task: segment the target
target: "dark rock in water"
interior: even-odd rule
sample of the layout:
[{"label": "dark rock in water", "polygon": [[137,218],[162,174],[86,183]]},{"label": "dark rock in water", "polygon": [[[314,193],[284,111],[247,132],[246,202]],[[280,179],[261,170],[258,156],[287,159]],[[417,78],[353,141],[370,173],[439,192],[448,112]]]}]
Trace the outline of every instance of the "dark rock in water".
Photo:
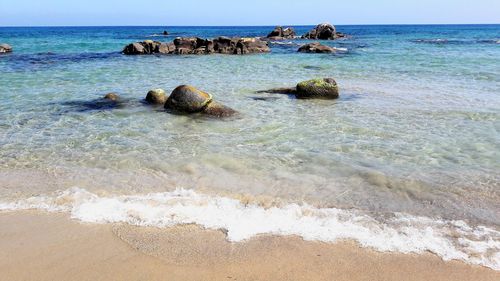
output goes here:
[{"label": "dark rock in water", "polygon": [[115,101],[119,101],[120,99],[119,95],[115,93],[110,93],[106,94],[103,98],[104,100]]},{"label": "dark rock in water", "polygon": [[323,79],[315,79],[302,82],[298,83],[297,86],[296,97],[299,98],[334,99],[339,98],[339,94],[338,87],[336,81],[332,78],[325,78]]},{"label": "dark rock in water", "polygon": [[227,117],[233,115],[238,112],[213,100],[212,95],[197,89],[194,87],[187,85],[183,85],[176,88],[171,94],[167,100],[164,107],[170,110],[181,113],[201,113],[216,117]]},{"label": "dark rock in water", "polygon": [[175,50],[173,43],[164,43],[150,40],[146,40],[142,42],[136,42],[128,45],[124,48],[123,53],[127,55],[132,55],[157,54],[169,54]]},{"label": "dark rock in water", "polygon": [[164,107],[173,110],[181,112],[189,113],[193,113],[200,112],[212,101],[213,97],[209,94],[205,92],[199,90],[194,87],[187,85],[181,85],[174,90],[169,97],[166,102]]},{"label": "dark rock in water", "polygon": [[215,53],[226,54],[239,54],[262,53],[271,52],[267,42],[256,38],[236,38],[220,37],[212,40],[199,38],[195,37],[191,38],[183,38],[179,37],[174,40],[173,43],[163,43],[155,41],[147,40],[143,42],[138,42],[127,45],[122,52],[127,55],[150,54],[176,54],[180,55],[195,54],[211,54]]},{"label": "dark rock in water", "polygon": [[219,103],[214,101],[212,101],[203,109],[203,113],[211,116],[220,118],[225,117],[229,117],[237,113],[235,110]]},{"label": "dark rock in water", "polygon": [[8,53],[12,52],[12,47],[10,45],[6,44],[0,44],[0,53]]},{"label": "dark rock in water", "polygon": [[332,25],[328,23],[323,23],[318,25],[313,29],[303,36],[302,37],[302,38],[307,39],[312,39],[329,40],[333,40],[337,38],[336,28]]},{"label": "dark rock in water", "polygon": [[298,50],[298,52],[311,53],[335,53],[336,51],[336,49],[328,46],[323,45],[317,42],[312,43],[301,46]]},{"label": "dark rock in water", "polygon": [[277,26],[272,32],[267,35],[267,38],[278,40],[281,39],[291,39],[295,38],[296,34],[293,28],[289,27],[288,28],[284,28],[281,26]]},{"label": "dark rock in water", "polygon": [[295,94],[296,92],[296,88],[294,87],[292,88],[276,88],[265,90],[258,91],[255,93],[264,93],[281,94]]},{"label": "dark rock in water", "polygon": [[159,104],[164,105],[167,99],[167,97],[164,90],[162,89],[153,89],[148,92],[146,97],[145,99],[148,103],[152,104],[161,105]]},{"label": "dark rock in water", "polygon": [[164,30],[162,34],[165,36],[169,35],[169,34],[165,29],[165,32]]}]

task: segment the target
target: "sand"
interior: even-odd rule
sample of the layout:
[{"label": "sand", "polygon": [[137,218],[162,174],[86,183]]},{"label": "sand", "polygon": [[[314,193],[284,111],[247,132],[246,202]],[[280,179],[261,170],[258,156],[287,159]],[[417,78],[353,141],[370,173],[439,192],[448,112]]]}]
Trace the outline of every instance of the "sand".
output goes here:
[{"label": "sand", "polygon": [[106,225],[84,224],[70,219],[64,214],[51,214],[34,211],[9,213],[0,213],[0,280],[204,280],[334,280],[339,281],[376,280],[468,280],[500,280],[500,272],[482,267],[468,265],[459,261],[445,262],[432,254],[408,255],[393,253],[380,253],[359,247],[353,242],[345,241],[334,244],[304,241],[298,237],[262,236],[243,243],[228,243],[222,231],[204,230],[194,224],[164,229],[110,224]]}]

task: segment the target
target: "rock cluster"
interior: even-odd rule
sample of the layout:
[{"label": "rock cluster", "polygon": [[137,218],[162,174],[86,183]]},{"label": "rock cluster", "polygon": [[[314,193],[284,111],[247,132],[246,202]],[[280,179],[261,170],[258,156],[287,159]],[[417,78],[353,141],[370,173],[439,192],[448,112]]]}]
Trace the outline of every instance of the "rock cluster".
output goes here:
[{"label": "rock cluster", "polygon": [[7,53],[12,52],[12,47],[10,45],[6,44],[0,44],[0,53]]},{"label": "rock cluster", "polygon": [[296,34],[294,29],[290,27],[286,28],[283,28],[282,26],[277,26],[272,32],[267,35],[267,38],[272,39],[278,40],[281,39],[291,39],[295,38]]},{"label": "rock cluster", "polygon": [[298,49],[298,52],[311,53],[335,53],[336,51],[336,49],[335,48],[323,45],[317,42],[315,42],[313,43],[305,44]]},{"label": "rock cluster", "polygon": [[318,25],[313,29],[303,36],[301,37],[305,39],[333,40],[337,38],[337,35],[336,28],[332,25],[328,23],[323,23]]},{"label": "rock cluster", "polygon": [[190,54],[212,54],[216,53],[223,54],[239,54],[262,53],[271,52],[267,42],[264,41],[257,38],[237,38],[219,37],[213,40],[194,37],[195,38],[182,38],[180,37],[175,39],[172,43],[165,43],[149,40],[134,43],[127,45],[122,52],[127,55],[158,54],[177,54],[181,55]]}]

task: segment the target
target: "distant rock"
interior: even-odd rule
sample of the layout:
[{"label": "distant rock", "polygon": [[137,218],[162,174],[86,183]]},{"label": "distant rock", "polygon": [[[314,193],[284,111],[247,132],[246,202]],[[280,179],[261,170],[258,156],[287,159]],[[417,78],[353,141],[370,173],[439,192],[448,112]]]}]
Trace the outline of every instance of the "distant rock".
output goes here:
[{"label": "distant rock", "polygon": [[167,97],[164,90],[162,89],[153,89],[148,92],[145,99],[148,103],[152,104],[161,105],[159,104],[164,105],[167,99]]},{"label": "distant rock", "polygon": [[12,47],[10,45],[2,43],[1,45],[0,43],[0,53],[8,53],[12,52]]},{"label": "distant rock", "polygon": [[336,51],[336,49],[328,46],[323,45],[317,42],[315,42],[313,43],[305,44],[298,49],[298,52],[309,53],[335,53]]},{"label": "distant rock", "polygon": [[162,34],[165,36],[169,35],[169,31],[168,33],[165,29],[165,32],[164,30]]},{"label": "distant rock", "polygon": [[276,40],[285,39],[291,39],[295,38],[296,34],[294,29],[290,27],[286,28],[284,28],[281,26],[277,26],[272,32],[267,35],[267,38]]},{"label": "distant rock", "polygon": [[326,40],[333,40],[337,38],[336,28],[332,25],[328,23],[323,23],[318,25],[313,29],[303,36],[301,37],[305,39]]},{"label": "distant rock", "polygon": [[181,85],[173,91],[167,100],[164,107],[175,112],[192,114],[193,113],[201,113],[216,117],[227,117],[235,114],[236,111],[213,100],[213,96],[210,94],[197,89],[195,87],[187,85]]},{"label": "distant rock", "polygon": [[195,54],[199,55],[204,54],[212,54],[216,53],[223,54],[240,54],[263,53],[271,52],[267,42],[256,38],[237,38],[219,37],[213,40],[194,37],[190,38],[185,38],[179,37],[174,40],[173,43],[164,43],[148,40],[127,45],[122,52],[127,55],[156,54],[173,54],[182,55]]},{"label": "distant rock", "polygon": [[104,100],[113,101],[115,102],[120,100],[120,96],[116,93],[110,93],[106,94],[103,98]]},{"label": "distant rock", "polygon": [[309,98],[324,99],[335,99],[339,97],[339,93],[338,88],[336,81],[332,78],[325,78],[321,79],[314,79],[298,83],[296,89],[296,97],[303,99]]}]

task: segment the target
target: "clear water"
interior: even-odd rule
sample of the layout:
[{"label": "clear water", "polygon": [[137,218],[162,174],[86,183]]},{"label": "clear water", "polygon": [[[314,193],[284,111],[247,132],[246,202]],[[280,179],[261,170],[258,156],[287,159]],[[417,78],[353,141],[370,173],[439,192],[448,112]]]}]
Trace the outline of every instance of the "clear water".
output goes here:
[{"label": "clear water", "polygon": [[[500,25],[455,25],[451,26],[337,26],[339,31],[352,35],[349,39],[324,43],[349,50],[338,55],[297,53],[298,45],[306,41],[285,41],[291,44],[272,44],[271,54],[239,56],[124,56],[119,53],[127,43],[146,39],[171,40],[177,36],[265,36],[274,27],[112,27],[0,28],[0,41],[13,45],[15,52],[0,57],[0,201],[9,202],[40,195],[49,195],[75,187],[103,196],[134,195],[167,192],[182,188],[211,195],[245,199],[262,204],[304,203],[320,208],[337,208],[365,212],[380,222],[393,214],[400,213],[437,219],[466,221],[470,225],[483,225],[497,230],[500,224]],[[149,89],[162,88],[169,92],[180,84],[190,84],[213,94],[216,99],[241,112],[238,117],[222,120],[212,120],[196,116],[176,116],[143,104],[142,100]],[[333,101],[298,100],[277,94],[255,94],[257,90],[294,85],[300,81],[316,77],[335,77],[340,87],[341,99]],[[128,101],[122,108],[96,110],[87,104],[108,92],[117,92]],[[312,27],[295,27],[300,35]],[[156,36],[166,29],[172,34],[168,37]],[[266,101],[256,97],[270,97]]]}]

